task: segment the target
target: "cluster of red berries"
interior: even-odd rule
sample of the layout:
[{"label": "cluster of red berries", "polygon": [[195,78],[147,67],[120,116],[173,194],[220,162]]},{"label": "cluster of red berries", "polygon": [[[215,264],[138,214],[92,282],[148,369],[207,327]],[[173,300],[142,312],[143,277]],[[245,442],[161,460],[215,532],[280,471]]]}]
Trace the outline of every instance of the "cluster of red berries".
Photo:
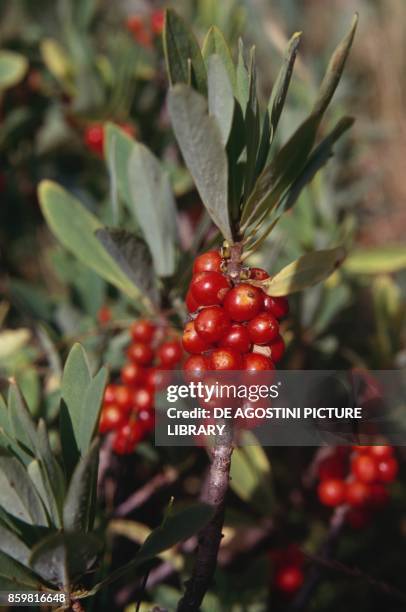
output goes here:
[{"label": "cluster of red berries", "polygon": [[191,319],[185,326],[183,336],[183,348],[191,355],[184,364],[184,368],[187,372],[199,375],[208,370],[246,370],[255,372],[273,370],[284,354],[285,344],[279,333],[279,320],[288,315],[289,307],[286,297],[270,297],[259,287],[251,282],[269,279],[268,272],[259,268],[251,268],[244,271],[245,280],[240,278],[233,281],[227,273],[227,258],[218,251],[209,251],[197,257],[193,267],[193,275],[186,298],[186,303]]},{"label": "cluster of red berries", "polygon": [[[166,327],[158,326],[146,319],[140,319],[133,323],[130,330],[132,340],[126,351],[127,361],[122,367],[118,381],[106,387],[99,425],[99,431],[103,434],[114,431],[113,446],[114,451],[119,454],[128,454],[133,452],[137,444],[141,441],[153,430],[155,421],[154,408],[154,392],[163,387],[164,383],[162,370],[169,370],[177,366],[181,362],[183,355],[181,344],[172,331]],[[162,342],[163,338],[173,334],[173,338]]]},{"label": "cluster of red berries", "polygon": [[274,579],[274,585],[277,590],[287,597],[293,596],[302,586],[304,582],[304,572],[303,570],[304,558],[303,554],[295,544],[293,544],[284,549],[271,550],[271,559],[275,568]]},{"label": "cluster of red berries", "polygon": [[127,18],[126,23],[127,28],[131,33],[137,43],[142,46],[147,48],[152,46],[152,43],[155,36],[161,36],[164,26],[165,15],[163,10],[155,10],[149,15],[149,19],[143,17],[138,15],[133,15]]},{"label": "cluster of red berries", "polygon": [[[93,123],[85,128],[83,137],[86,147],[91,151],[98,156],[103,157],[104,151],[104,123]],[[134,125],[127,123],[116,123],[120,128],[130,136],[133,137],[136,135],[136,130]]]},{"label": "cluster of red berries", "polygon": [[369,522],[373,512],[383,508],[389,500],[389,494],[387,486],[395,480],[398,472],[398,463],[394,455],[394,448],[388,444],[379,446],[367,446],[339,447],[321,461],[318,472],[320,482],[318,488],[318,496],[321,503],[329,507],[335,507],[345,504],[349,507],[347,518],[348,523],[355,528],[361,528]]}]

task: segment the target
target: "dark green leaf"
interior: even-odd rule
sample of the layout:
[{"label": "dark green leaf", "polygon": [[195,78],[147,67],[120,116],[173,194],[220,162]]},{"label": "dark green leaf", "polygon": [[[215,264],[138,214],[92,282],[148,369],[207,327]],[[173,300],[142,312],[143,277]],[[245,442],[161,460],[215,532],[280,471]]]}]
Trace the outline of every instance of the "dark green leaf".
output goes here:
[{"label": "dark green leaf", "polygon": [[209,30],[203,44],[202,54],[206,64],[207,69],[208,68],[209,60],[211,55],[215,54],[220,56],[226,69],[233,92],[236,92],[236,85],[237,81],[236,76],[236,72],[230,50],[222,33],[216,26],[212,26]]},{"label": "dark green leaf", "polygon": [[24,565],[27,565],[30,554],[30,548],[10,530],[0,524],[0,552],[5,554]]},{"label": "dark green leaf", "polygon": [[351,48],[358,22],[358,14],[354,14],[351,27],[349,32],[337,47],[331,58],[317,97],[312,110],[312,115],[321,118],[329,104],[339,83],[347,58]]},{"label": "dark green leaf", "polygon": [[165,277],[173,275],[175,268],[177,234],[176,219],[176,206],[168,174],[163,168],[160,162],[144,145],[136,144],[133,149],[128,165],[131,199],[131,209],[141,229],[152,255],[156,273],[160,276]]},{"label": "dark green leaf", "polygon": [[85,409],[82,411],[79,428],[79,439],[78,441],[79,449],[83,455],[86,451],[87,452],[97,428],[103,399],[104,390],[107,382],[108,374],[106,368],[102,368],[92,380],[87,389],[84,399],[84,405]]},{"label": "dark green leaf", "polygon": [[21,564],[3,552],[0,552],[0,590],[12,592],[15,591],[24,591],[22,592],[36,591],[40,590],[42,586],[39,579],[34,574]]},{"label": "dark green leaf", "polygon": [[62,399],[65,403],[68,410],[77,447],[80,451],[82,412],[86,410],[85,399],[86,393],[92,379],[86,354],[83,348],[80,344],[76,343],[73,346],[68,356],[63,373],[61,392]]},{"label": "dark green leaf", "polygon": [[37,435],[35,425],[24,399],[19,388],[15,382],[11,382],[9,388],[8,403],[8,407],[10,423],[10,428],[14,437],[27,449],[34,454]]},{"label": "dark green leaf", "polygon": [[112,170],[115,176],[118,192],[123,201],[129,206],[131,201],[129,182],[128,167],[128,162],[135,144],[133,139],[118,126],[112,123],[107,122],[104,129],[105,135],[105,153],[106,159],[111,160],[113,165]]},{"label": "dark green leaf", "polygon": [[236,77],[236,82],[237,98],[239,102],[244,115],[247,107],[249,96],[249,78],[248,71],[245,64],[244,53],[244,48],[242,40],[240,38],[239,43],[239,51],[237,68]]},{"label": "dark green leaf", "polygon": [[228,167],[226,154],[222,143],[220,131],[214,118],[208,115],[206,100],[192,89],[184,85],[176,85],[169,93],[169,110],[175,135],[188,168],[191,173],[203,202],[212,219],[227,240],[232,241],[232,233],[229,216],[228,205]]},{"label": "dark green leaf", "polygon": [[232,125],[234,109],[234,100],[232,88],[222,58],[218,55],[214,54],[209,57],[208,62],[208,104],[209,114],[215,118],[220,129],[223,145],[226,146]]},{"label": "dark green leaf", "polygon": [[165,24],[163,37],[166,62],[171,85],[178,83],[190,84],[189,73],[188,60],[190,60],[197,87],[200,92],[205,94],[207,90],[207,79],[205,66],[199,45],[193,33],[182,18],[173,9],[168,9],[166,12]]},{"label": "dark green leaf", "polygon": [[46,526],[48,524],[46,514],[39,496],[28,475],[21,463],[15,458],[0,451],[0,506],[12,516],[16,517],[32,525]]},{"label": "dark green leaf", "polygon": [[36,455],[40,463],[40,469],[45,490],[47,494],[48,504],[51,510],[51,516],[56,526],[61,526],[61,515],[62,505],[66,487],[64,475],[60,466],[53,454],[50,447],[47,429],[44,421],[41,419],[38,426],[37,433]]},{"label": "dark green leaf", "polygon": [[295,33],[289,41],[287,51],[283,63],[273,87],[268,107],[268,111],[270,119],[271,130],[273,139],[283,109],[293,70],[294,63],[296,58],[298,47],[300,41],[301,33]]},{"label": "dark green leaf", "polygon": [[255,46],[251,49],[249,75],[249,97],[246,109],[245,120],[246,160],[244,183],[244,198],[248,198],[250,194],[256,178],[255,174],[260,134],[260,121],[259,106],[257,96]]},{"label": "dark green leaf", "polygon": [[63,522],[65,530],[70,531],[88,531],[92,524],[94,518],[91,516],[92,504],[92,493],[97,477],[99,445],[97,440],[95,440],[86,455],[79,462],[74,472],[70,482],[63,510]]},{"label": "dark green leaf", "polygon": [[143,239],[125,230],[110,228],[104,228],[96,232],[97,237],[102,243],[104,247],[111,255],[122,269],[140,290],[142,295],[146,295],[149,299],[148,307],[159,305],[159,292],[156,281],[151,254],[148,247]]}]

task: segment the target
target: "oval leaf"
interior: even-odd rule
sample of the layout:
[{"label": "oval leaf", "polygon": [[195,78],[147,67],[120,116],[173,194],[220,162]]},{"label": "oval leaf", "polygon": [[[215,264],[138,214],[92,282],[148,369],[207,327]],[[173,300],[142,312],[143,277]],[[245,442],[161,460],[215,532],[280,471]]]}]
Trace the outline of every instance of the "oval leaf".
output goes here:
[{"label": "oval leaf", "polygon": [[174,131],[186,164],[194,180],[198,191],[203,202],[213,221],[222,233],[224,238],[232,242],[232,233],[229,216],[228,205],[228,166],[226,154],[222,143],[221,132],[214,118],[209,116],[206,100],[192,89],[184,85],[178,85],[169,91],[169,110]]},{"label": "oval leaf", "polygon": [[267,283],[261,284],[267,294],[274,297],[287,295],[302,290],[315,284],[325,279],[332,274],[343,261],[346,254],[345,250],[341,247],[329,250],[316,251],[305,255],[290,264],[284,268]]},{"label": "oval leaf", "polygon": [[210,57],[214,54],[220,56],[227,72],[229,80],[231,84],[234,93],[236,90],[236,71],[229,47],[221,31],[216,26],[212,26],[209,30],[203,43],[202,54],[206,64],[206,67],[208,67]]},{"label": "oval leaf", "polygon": [[208,61],[208,102],[209,114],[215,118],[221,133],[223,146],[227,144],[230,133],[233,120],[234,106],[234,99],[231,84],[228,77],[227,72],[221,57],[218,55],[211,55]]}]

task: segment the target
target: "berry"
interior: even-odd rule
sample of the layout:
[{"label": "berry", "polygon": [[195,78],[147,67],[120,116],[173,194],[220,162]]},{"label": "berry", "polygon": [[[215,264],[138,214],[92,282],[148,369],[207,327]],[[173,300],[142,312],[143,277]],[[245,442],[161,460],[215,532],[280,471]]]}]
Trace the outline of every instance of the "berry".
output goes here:
[{"label": "berry", "polygon": [[275,367],[271,360],[264,355],[257,353],[248,353],[243,356],[243,362],[242,366],[244,370],[252,372],[258,372],[263,371],[274,370]]},{"label": "berry", "polygon": [[209,366],[210,370],[238,370],[241,366],[241,357],[239,353],[235,350],[230,348],[219,348],[214,350],[213,350],[209,358]]},{"label": "berry", "polygon": [[282,358],[285,352],[285,344],[281,336],[277,336],[269,345],[269,348],[271,352],[270,356],[271,360],[275,363],[279,362]]},{"label": "berry", "polygon": [[102,325],[105,325],[111,321],[112,315],[110,308],[106,306],[102,306],[98,311],[97,314],[97,318],[98,322]]},{"label": "berry", "polygon": [[255,344],[266,344],[272,342],[278,337],[279,331],[279,326],[275,317],[271,314],[266,312],[262,312],[248,322],[247,328],[251,341]]},{"label": "berry", "polygon": [[331,479],[344,479],[345,473],[344,463],[341,458],[335,454],[327,457],[322,460],[319,465],[318,470],[318,476],[320,480]]},{"label": "berry", "polygon": [[151,16],[151,28],[152,32],[156,35],[160,35],[162,32],[164,28],[165,14],[163,10],[154,10]]},{"label": "berry", "polygon": [[246,353],[250,350],[251,344],[249,334],[246,327],[237,323],[233,323],[222,338],[220,342],[220,346],[223,347],[233,349],[239,353]]},{"label": "berry", "polygon": [[353,507],[358,507],[363,506],[367,503],[369,498],[370,488],[367,484],[361,481],[355,480],[348,483],[346,487],[346,500],[349,505]]},{"label": "berry", "polygon": [[123,425],[125,421],[125,417],[122,411],[118,406],[114,405],[111,405],[103,407],[100,418],[99,427],[99,432],[103,434],[118,428]]},{"label": "berry", "polygon": [[334,507],[342,504],[345,500],[346,488],[344,481],[340,479],[327,479],[322,481],[321,481],[318,487],[318,496],[321,503],[326,506],[330,507]]},{"label": "berry", "polygon": [[377,467],[377,479],[381,482],[386,483],[390,483],[394,481],[397,475],[398,471],[398,464],[397,460],[393,457],[389,457],[378,462]]},{"label": "berry", "polygon": [[383,445],[379,446],[372,446],[368,447],[368,450],[369,454],[379,460],[387,459],[393,456],[393,447],[389,445]]},{"label": "berry", "polygon": [[373,483],[369,488],[369,496],[368,501],[370,506],[375,509],[381,509],[386,506],[389,500],[389,494],[387,490],[383,484],[379,483]]},{"label": "berry", "polygon": [[146,27],[144,22],[142,18],[136,15],[128,17],[126,24],[128,29],[133,36],[135,41],[139,44],[144,47],[150,47],[152,43],[152,38],[151,33]]},{"label": "berry", "polygon": [[200,379],[205,372],[209,369],[209,364],[207,358],[202,355],[192,355],[184,362],[183,368],[187,375],[191,379]]},{"label": "berry", "polygon": [[206,351],[209,349],[209,345],[200,337],[196,330],[194,321],[189,321],[186,325],[183,333],[182,342],[183,347],[186,352],[193,354],[198,354]]},{"label": "berry", "polygon": [[207,343],[211,344],[220,341],[222,337],[226,334],[230,326],[230,320],[223,308],[214,306],[212,307],[207,307],[200,311],[195,321],[195,328],[200,338]]},{"label": "berry", "polygon": [[113,442],[113,450],[118,454],[128,454],[132,453],[137,443],[142,440],[144,433],[142,423],[135,421],[131,421],[120,427],[116,432]]},{"label": "berry", "polygon": [[115,403],[116,401],[116,392],[117,386],[112,384],[108,384],[105,389],[103,401],[105,405],[110,405]]},{"label": "berry", "polygon": [[103,124],[94,124],[85,128],[84,139],[85,143],[89,150],[99,156],[103,156],[104,150],[104,128]]},{"label": "berry", "polygon": [[270,276],[264,269],[254,267],[250,269],[250,278],[257,281],[267,280]]},{"label": "berry", "polygon": [[130,360],[140,365],[148,365],[152,362],[154,355],[152,348],[147,344],[137,342],[130,345],[127,350],[127,355]]},{"label": "berry", "polygon": [[237,322],[248,321],[252,319],[259,314],[263,306],[263,294],[261,290],[254,286],[247,283],[241,283],[229,291],[224,298],[224,307],[227,313],[232,320]]},{"label": "berry", "polygon": [[115,393],[115,400],[118,407],[124,411],[127,411],[131,409],[133,401],[132,396],[132,390],[128,387],[124,385],[117,385]]},{"label": "berry", "polygon": [[284,593],[288,595],[292,595],[300,589],[303,584],[304,580],[303,572],[298,566],[294,565],[287,565],[289,566],[282,567],[278,570],[275,576],[275,584],[278,589]]},{"label": "berry", "polygon": [[185,301],[186,303],[187,308],[190,313],[194,312],[199,308],[199,304],[198,303],[194,298],[190,289],[189,289],[186,295]]},{"label": "berry", "polygon": [[158,391],[164,389],[167,385],[170,379],[170,373],[160,370],[156,368],[152,367],[147,369],[145,375],[145,385],[149,387],[154,390]]},{"label": "berry", "polygon": [[201,272],[193,276],[190,287],[191,287],[191,292],[193,297],[199,305],[207,306],[221,304],[225,294],[229,288],[229,282],[223,274],[213,271],[208,271],[206,272]]},{"label": "berry", "polygon": [[132,338],[135,342],[139,342],[149,344],[153,339],[156,327],[149,321],[145,319],[140,319],[133,322],[130,328],[130,333]]},{"label": "berry", "polygon": [[176,341],[169,341],[164,343],[158,348],[157,353],[158,361],[161,367],[166,367],[171,368],[178,364],[182,358],[182,348],[180,342]]},{"label": "berry", "polygon": [[222,259],[218,251],[209,251],[197,257],[194,262],[193,269],[193,274],[210,271],[221,272],[221,267]]},{"label": "berry", "polygon": [[287,316],[289,312],[289,304],[287,298],[283,297],[272,297],[266,295],[264,298],[264,307],[266,311],[270,312],[273,316],[279,320]]},{"label": "berry", "polygon": [[144,431],[147,433],[151,432],[154,428],[155,424],[155,415],[154,410],[140,410],[137,414],[138,421],[142,426]]},{"label": "berry", "polygon": [[150,410],[153,408],[154,400],[154,394],[152,390],[148,387],[137,387],[133,392],[132,398],[133,406],[136,411],[141,410]]},{"label": "berry", "polygon": [[142,382],[145,376],[145,372],[143,368],[139,364],[135,362],[130,362],[125,364],[121,370],[120,375],[122,382],[126,385],[133,386]]},{"label": "berry", "polygon": [[377,463],[375,459],[369,455],[366,454],[356,455],[351,464],[351,472],[356,478],[362,482],[366,483],[370,483],[374,482],[377,478],[378,472]]}]

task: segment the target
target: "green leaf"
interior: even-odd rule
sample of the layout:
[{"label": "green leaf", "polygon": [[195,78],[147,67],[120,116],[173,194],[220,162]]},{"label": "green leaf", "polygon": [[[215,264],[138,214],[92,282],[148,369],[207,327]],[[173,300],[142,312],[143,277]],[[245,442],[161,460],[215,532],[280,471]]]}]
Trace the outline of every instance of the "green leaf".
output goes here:
[{"label": "green leaf", "polygon": [[108,578],[97,584],[85,596],[89,596],[94,594],[107,585],[124,576],[132,574],[141,565],[147,561],[151,560],[167,549],[199,532],[211,519],[214,514],[214,508],[206,504],[196,504],[183,510],[168,516],[162,525],[152,531],[143,544],[132,561],[111,573]]},{"label": "green leaf", "polygon": [[27,471],[43,503],[54,526],[58,528],[61,527],[60,513],[53,494],[47,475],[42,468],[39,460],[35,459],[28,464]]},{"label": "green leaf", "polygon": [[230,474],[230,486],[239,497],[252,505],[266,516],[274,512],[274,500],[272,491],[271,472],[269,461],[265,452],[251,432],[245,432],[244,446],[234,449],[232,458]]},{"label": "green leaf", "polygon": [[270,99],[268,106],[268,111],[270,119],[272,138],[274,137],[284,105],[292,74],[294,65],[301,36],[301,32],[296,32],[290,39],[283,63],[273,86]]},{"label": "green leaf", "polygon": [[244,182],[244,198],[247,198],[251,192],[256,176],[255,172],[259,145],[260,133],[260,119],[259,106],[257,96],[257,83],[256,70],[255,47],[252,47],[250,55],[249,82],[249,97],[246,109],[245,120],[246,159]]},{"label": "green leaf", "polygon": [[20,563],[3,552],[0,552],[0,590],[9,592],[18,591],[28,592],[41,590],[42,586],[39,579],[30,571]]},{"label": "green leaf", "polygon": [[186,164],[195,182],[198,191],[203,202],[213,221],[222,233],[225,239],[232,242],[232,231],[230,225],[228,206],[228,167],[226,154],[223,147],[220,131],[214,118],[208,115],[206,100],[192,89],[184,85],[177,85],[169,91],[169,110],[174,131]]},{"label": "green leaf", "polygon": [[215,117],[221,133],[223,145],[226,146],[230,133],[233,120],[234,108],[234,100],[232,88],[228,77],[227,72],[221,57],[215,54],[210,56],[208,60],[208,107],[210,116]]},{"label": "green leaf", "polygon": [[104,390],[107,383],[108,375],[107,369],[103,367],[91,381],[85,393],[83,404],[85,408],[82,411],[79,427],[79,437],[78,442],[80,453],[86,453],[96,432],[98,423],[103,400]]},{"label": "green leaf", "polygon": [[158,307],[160,299],[151,254],[147,245],[143,239],[125,230],[110,228],[104,228],[96,231],[96,236],[125,273],[140,290],[142,294],[147,296],[152,304]]},{"label": "green leaf", "polygon": [[128,134],[118,126],[107,121],[104,128],[105,140],[105,156],[107,160],[112,160],[114,173],[116,178],[118,193],[125,203],[129,206],[131,201],[128,170],[128,162],[134,147],[135,142]]},{"label": "green leaf", "polygon": [[261,283],[262,288],[271,296],[284,296],[304,289],[324,280],[334,272],[342,263],[346,255],[345,251],[341,246],[333,249],[316,251],[304,255],[284,268],[278,273],[268,282]]},{"label": "green leaf", "polygon": [[406,247],[402,245],[388,245],[385,246],[357,249],[351,252],[346,259],[343,265],[343,269],[351,274],[380,274],[393,273],[402,270],[406,268]]},{"label": "green leaf", "polygon": [[92,567],[101,549],[101,543],[97,537],[91,534],[79,533],[75,533],[63,534],[62,533],[52,535],[44,539],[33,548],[30,560],[30,565],[37,574],[47,581],[61,588],[63,587],[69,590],[73,580],[79,577]]},{"label": "green leaf", "polygon": [[10,429],[14,438],[22,444],[28,450],[33,454],[35,454],[35,447],[37,439],[37,435],[35,425],[25,401],[18,386],[15,382],[11,382],[9,387],[8,402],[8,408],[10,424]]},{"label": "green leaf", "polygon": [[312,115],[321,118],[328,106],[332,98],[340,80],[347,58],[351,48],[358,22],[358,14],[354,14],[350,30],[343,40],[339,43],[331,58],[327,70],[320,87],[318,95],[312,110]]},{"label": "green leaf", "polygon": [[81,344],[75,343],[72,348],[68,356],[63,373],[61,392],[62,399],[65,403],[68,411],[77,448],[80,451],[81,431],[81,426],[83,417],[83,413],[87,408],[85,401],[86,394],[92,380],[89,366],[86,354]]},{"label": "green leaf", "polygon": [[102,246],[95,236],[96,230],[101,229],[102,225],[96,218],[81,205],[79,201],[58,185],[51,181],[45,180],[40,183],[39,190],[39,197],[41,208],[48,225],[59,241],[83,263],[93,269],[103,278],[135,300],[140,298],[139,291],[132,283]]},{"label": "green leaf", "polygon": [[236,75],[236,82],[237,98],[241,107],[243,114],[245,115],[249,97],[249,78],[248,71],[245,64],[244,53],[244,48],[242,40],[240,38],[239,43],[239,51],[237,68]]},{"label": "green leaf", "polygon": [[176,216],[176,206],[168,175],[157,158],[143,144],[136,144],[128,162],[128,168],[131,198],[131,209],[141,229],[152,255],[155,269],[158,275],[164,277],[171,276],[175,270],[176,245],[177,239]]},{"label": "green leaf", "polygon": [[0,93],[4,90],[15,85],[23,79],[28,69],[28,63],[25,57],[12,51],[4,50],[0,50]]},{"label": "green leaf", "polygon": [[11,531],[2,525],[0,523],[0,553],[6,553],[8,556],[24,565],[27,565],[30,554],[30,548]]},{"label": "green leaf", "polygon": [[233,92],[235,92],[237,83],[236,72],[234,64],[229,47],[221,31],[216,26],[212,26],[208,32],[203,43],[202,54],[206,64],[206,68],[208,68],[210,57],[215,54],[221,57],[224,66],[227,72],[229,81]]},{"label": "green leaf", "polygon": [[39,465],[44,488],[48,499],[48,505],[50,509],[50,515],[54,523],[57,527],[61,527],[62,506],[65,493],[66,484],[63,472],[57,460],[54,456],[51,450],[45,422],[41,419],[38,425],[37,434],[36,455],[39,461]]},{"label": "green leaf", "polygon": [[189,63],[191,63],[193,74],[196,81],[197,88],[201,93],[205,94],[207,90],[207,76],[204,62],[199,45],[193,33],[182,18],[173,9],[168,9],[166,13],[163,37],[165,57],[167,68],[171,85],[178,83],[190,84],[190,74]]},{"label": "green leaf", "polygon": [[93,521],[92,513],[93,497],[93,492],[97,478],[97,474],[99,450],[99,445],[97,440],[95,440],[86,455],[81,459],[76,468],[71,479],[65,501],[63,512],[63,522],[65,531],[87,531],[91,528]]},{"label": "green leaf", "polygon": [[45,526],[48,524],[45,511],[41,501],[27,473],[22,465],[17,459],[0,451],[0,506],[11,515],[20,519],[31,525]]}]

